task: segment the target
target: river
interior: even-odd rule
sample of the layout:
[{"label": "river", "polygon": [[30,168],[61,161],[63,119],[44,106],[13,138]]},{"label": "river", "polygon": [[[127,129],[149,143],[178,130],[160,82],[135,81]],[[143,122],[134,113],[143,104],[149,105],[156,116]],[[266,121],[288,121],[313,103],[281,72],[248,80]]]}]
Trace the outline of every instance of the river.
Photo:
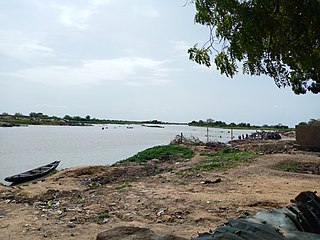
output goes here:
[{"label": "river", "polygon": [[[4,128],[0,128],[0,182],[4,182],[5,177],[25,171],[48,163],[57,160],[62,161],[57,169],[62,169],[76,166],[89,165],[109,165],[133,155],[138,152],[153,146],[168,144],[177,135],[182,134],[187,137],[193,136],[198,138],[202,141],[206,141],[207,128],[196,127],[192,127],[184,125],[164,125],[164,128],[147,127],[138,125],[107,125],[103,131],[101,125],[88,126],[90,127],[50,126],[35,126]],[[231,137],[230,129],[220,129],[210,128],[209,133],[210,141],[228,142]],[[235,130],[234,135],[236,136],[252,132],[244,130]]]}]

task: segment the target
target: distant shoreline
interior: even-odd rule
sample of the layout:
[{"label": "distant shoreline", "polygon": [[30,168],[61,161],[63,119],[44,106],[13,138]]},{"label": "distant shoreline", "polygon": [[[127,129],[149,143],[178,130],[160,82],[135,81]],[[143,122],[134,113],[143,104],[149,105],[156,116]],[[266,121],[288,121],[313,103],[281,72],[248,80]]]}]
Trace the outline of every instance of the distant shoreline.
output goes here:
[{"label": "distant shoreline", "polygon": [[29,116],[18,114],[11,115],[11,114],[4,113],[0,115],[0,127],[15,127],[31,125],[46,125],[69,126],[91,126],[95,124],[117,124],[121,125],[130,124],[144,125],[148,124],[153,125],[188,125],[188,123],[164,122],[156,120],[141,121],[121,120],[100,119],[92,118],[88,115],[86,117],[74,116],[72,117],[68,115],[64,116],[63,118],[55,116],[51,116],[45,115],[41,113],[30,113]]},{"label": "distant shoreline", "polygon": [[86,117],[74,116],[65,115],[63,118],[55,116],[49,116],[42,113],[31,113],[28,115],[24,115],[17,113],[13,115],[6,113],[2,113],[0,116],[0,127],[16,127],[32,125],[44,125],[67,126],[91,126],[96,124],[100,124],[104,125],[108,124],[131,125],[140,125],[148,127],[157,127],[161,128],[165,125],[185,125],[197,127],[216,128],[228,129],[251,130],[268,130],[289,131],[293,129],[281,124],[273,125],[266,125],[266,124],[262,126],[252,125],[249,123],[239,123],[237,124],[233,122],[228,124],[228,123],[221,121],[217,121],[210,119],[205,121],[201,120],[197,121],[193,121],[188,123],[166,122],[161,121],[157,120],[139,121],[125,120],[119,120],[101,119],[91,118],[88,114]]}]

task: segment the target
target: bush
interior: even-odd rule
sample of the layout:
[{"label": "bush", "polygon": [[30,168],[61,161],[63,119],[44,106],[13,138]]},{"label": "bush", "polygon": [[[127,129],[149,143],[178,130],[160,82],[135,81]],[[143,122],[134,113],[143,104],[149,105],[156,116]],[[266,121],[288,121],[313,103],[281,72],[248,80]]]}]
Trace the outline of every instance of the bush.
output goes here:
[{"label": "bush", "polygon": [[156,159],[167,159],[173,157],[190,158],[194,155],[191,149],[177,145],[165,145],[163,146],[156,146],[145,150],[140,152],[135,155],[124,160],[121,162],[145,162],[149,160]]}]

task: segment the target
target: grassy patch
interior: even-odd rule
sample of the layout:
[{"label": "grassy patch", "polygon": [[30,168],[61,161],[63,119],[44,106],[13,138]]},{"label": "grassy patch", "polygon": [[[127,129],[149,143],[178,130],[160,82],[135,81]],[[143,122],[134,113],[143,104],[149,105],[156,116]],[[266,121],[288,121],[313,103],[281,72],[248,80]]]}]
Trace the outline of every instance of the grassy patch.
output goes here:
[{"label": "grassy patch", "polygon": [[177,145],[166,145],[162,146],[156,146],[145,150],[140,152],[135,155],[124,160],[121,162],[145,162],[149,160],[156,159],[171,159],[175,157],[187,158],[191,158],[193,155],[193,153],[191,149]]},{"label": "grassy patch", "polygon": [[274,169],[281,171],[296,172],[298,168],[298,162],[296,161],[290,161],[290,162],[283,164],[281,164],[275,167],[277,168]]},{"label": "grassy patch", "polygon": [[232,168],[237,166],[241,164],[250,163],[252,159],[258,156],[259,156],[259,154],[255,152],[251,151],[242,151],[228,148],[224,148],[219,151],[216,151],[205,154],[203,154],[204,158],[200,163],[199,165],[193,168],[193,170],[200,170],[209,171],[214,169],[218,169],[222,170]]},{"label": "grassy patch", "polygon": [[104,220],[109,218],[110,216],[108,212],[106,211],[102,211],[104,212],[101,212],[97,214],[91,218],[93,222],[100,223],[102,223]]},{"label": "grassy patch", "polygon": [[100,185],[96,183],[92,183],[88,185],[88,186],[90,190],[94,190],[98,188],[99,186]]}]

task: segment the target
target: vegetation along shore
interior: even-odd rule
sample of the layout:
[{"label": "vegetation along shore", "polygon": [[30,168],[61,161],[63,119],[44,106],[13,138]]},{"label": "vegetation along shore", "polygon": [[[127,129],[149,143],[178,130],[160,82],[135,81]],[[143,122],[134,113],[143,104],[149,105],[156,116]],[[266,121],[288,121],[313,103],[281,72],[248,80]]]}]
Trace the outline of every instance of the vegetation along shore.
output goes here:
[{"label": "vegetation along shore", "polygon": [[161,128],[161,125],[172,124],[181,125],[185,125],[203,127],[217,128],[240,129],[251,129],[276,130],[280,130],[284,131],[291,130],[288,126],[281,124],[273,125],[269,125],[265,124],[261,126],[256,125],[252,125],[249,123],[227,123],[222,121],[210,119],[210,118],[206,120],[192,121],[188,123],[166,122],[161,121],[157,120],[137,121],[125,120],[117,120],[103,119],[91,118],[90,115],[86,115],[85,117],[65,115],[64,117],[53,116],[49,116],[40,112],[38,113],[32,112],[28,115],[24,115],[20,113],[11,114],[5,113],[0,114],[0,127],[12,127],[32,125],[43,125],[74,126],[89,126],[95,124],[137,124],[142,125],[148,127],[157,127]]}]

